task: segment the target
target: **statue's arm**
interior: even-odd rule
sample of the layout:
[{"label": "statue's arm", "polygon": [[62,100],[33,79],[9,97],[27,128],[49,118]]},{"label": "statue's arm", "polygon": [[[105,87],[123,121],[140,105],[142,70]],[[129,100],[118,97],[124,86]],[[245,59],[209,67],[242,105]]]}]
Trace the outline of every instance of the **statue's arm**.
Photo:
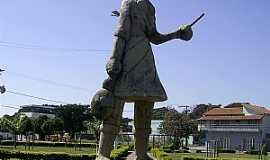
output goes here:
[{"label": "statue's arm", "polygon": [[193,34],[193,33],[192,29],[190,25],[184,25],[179,28],[174,32],[169,33],[167,34],[163,34],[159,32],[158,33],[156,22],[155,11],[153,7],[153,12],[149,14],[147,19],[148,23],[147,31],[146,32],[147,36],[152,43],[158,45],[169,41],[175,39],[179,39],[183,40],[188,41],[192,38]]},{"label": "statue's arm", "polygon": [[148,37],[150,41],[151,42],[156,45],[158,45],[169,41],[175,39],[179,39],[179,34],[178,32],[174,32],[166,34],[162,34],[160,33],[155,29],[156,30],[152,31],[152,33],[148,35]]},{"label": "statue's arm", "polygon": [[122,68],[122,62],[121,62],[123,57],[124,51],[125,50],[126,40],[118,36],[115,37],[112,55],[106,66],[106,69],[108,74],[111,78],[115,78],[121,72]]},{"label": "statue's arm", "polygon": [[193,36],[193,32],[191,28],[187,25],[185,26],[183,26],[177,30],[177,31],[166,34],[162,34],[157,31],[156,27],[152,30],[148,36],[149,40],[154,44],[158,45],[169,41],[175,39],[180,39],[185,41],[189,41],[192,37]]},{"label": "statue's arm", "polygon": [[109,61],[106,66],[107,73],[108,73],[110,77],[114,79],[118,76],[122,69],[122,60],[126,44],[126,42],[129,38],[130,34],[130,28],[131,24],[130,15],[130,2],[127,0],[123,0],[122,3],[120,11],[120,15],[118,24],[117,29],[114,35],[115,35],[115,38],[112,52],[112,56],[111,56]]},{"label": "statue's arm", "polygon": [[122,57],[123,55],[126,42],[126,40],[118,36],[114,36],[116,37],[114,41],[113,49],[111,59],[113,58],[114,59],[120,59],[118,60],[122,59]]}]

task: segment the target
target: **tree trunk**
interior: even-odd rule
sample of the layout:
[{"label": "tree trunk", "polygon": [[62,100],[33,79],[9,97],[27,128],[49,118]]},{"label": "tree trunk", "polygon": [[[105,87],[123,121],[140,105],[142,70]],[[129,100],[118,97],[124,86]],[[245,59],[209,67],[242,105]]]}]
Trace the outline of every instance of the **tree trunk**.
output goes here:
[{"label": "tree trunk", "polygon": [[14,147],[16,150],[16,144],[17,136],[18,135],[14,134]]},{"label": "tree trunk", "polygon": [[185,147],[188,147],[188,137],[185,137]]}]

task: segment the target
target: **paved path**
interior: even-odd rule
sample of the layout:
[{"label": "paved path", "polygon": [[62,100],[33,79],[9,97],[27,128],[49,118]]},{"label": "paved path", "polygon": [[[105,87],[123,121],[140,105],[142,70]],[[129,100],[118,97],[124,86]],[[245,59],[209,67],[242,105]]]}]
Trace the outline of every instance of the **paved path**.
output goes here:
[{"label": "paved path", "polygon": [[[128,158],[127,156],[125,160],[135,160],[136,156],[134,151],[132,152],[128,155]],[[157,160],[154,158],[149,154],[149,153],[148,154],[153,160]]]},{"label": "paved path", "polygon": [[135,152],[131,152],[133,153],[130,153],[126,159],[127,160],[135,160],[136,157]]}]

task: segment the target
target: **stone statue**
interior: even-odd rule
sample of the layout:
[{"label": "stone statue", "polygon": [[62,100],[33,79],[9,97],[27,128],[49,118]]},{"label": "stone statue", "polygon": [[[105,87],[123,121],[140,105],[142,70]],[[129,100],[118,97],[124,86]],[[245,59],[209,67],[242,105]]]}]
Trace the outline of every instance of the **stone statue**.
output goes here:
[{"label": "stone statue", "polygon": [[109,78],[104,81],[102,90],[98,91],[92,100],[91,105],[92,111],[96,113],[103,121],[101,127],[101,131],[99,149],[97,160],[108,160],[113,147],[114,140],[119,132],[119,126],[122,115],[123,107],[125,102],[135,102],[135,113],[134,117],[135,123],[135,147],[137,160],[146,160],[150,159],[147,155],[147,150],[149,134],[151,133],[151,119],[153,107],[155,102],[167,101],[167,95],[159,79],[150,42],[151,43],[158,45],[173,39],[181,39],[187,41],[191,40],[193,33],[191,26],[193,25],[185,25],[181,27],[176,31],[168,34],[162,34],[158,32],[156,26],[155,9],[150,0],[122,0],[120,12],[114,11],[112,15],[119,16],[119,23],[115,35],[115,41],[112,55],[106,66],[106,68]]}]

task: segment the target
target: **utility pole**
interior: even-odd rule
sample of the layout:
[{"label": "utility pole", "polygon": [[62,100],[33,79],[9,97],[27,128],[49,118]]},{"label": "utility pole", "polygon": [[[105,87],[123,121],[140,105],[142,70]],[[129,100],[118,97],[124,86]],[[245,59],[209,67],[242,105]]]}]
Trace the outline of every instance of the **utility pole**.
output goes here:
[{"label": "utility pole", "polygon": [[184,106],[177,106],[180,108],[185,108],[185,114],[188,115],[188,108],[191,106],[186,106],[188,105]]},{"label": "utility pole", "polygon": [[[2,85],[4,84],[0,85],[0,93],[3,94],[6,92],[6,89],[4,85]],[[2,72],[6,71],[2,69],[0,69],[0,76],[1,76]],[[0,77],[0,78],[1,78],[1,77]]]},{"label": "utility pole", "polygon": [[[189,110],[187,109],[191,106],[184,105],[186,106],[177,106],[180,108],[185,108],[185,113],[188,118],[189,115],[188,114]],[[188,137],[185,137],[185,145],[187,148],[188,144]]]}]

